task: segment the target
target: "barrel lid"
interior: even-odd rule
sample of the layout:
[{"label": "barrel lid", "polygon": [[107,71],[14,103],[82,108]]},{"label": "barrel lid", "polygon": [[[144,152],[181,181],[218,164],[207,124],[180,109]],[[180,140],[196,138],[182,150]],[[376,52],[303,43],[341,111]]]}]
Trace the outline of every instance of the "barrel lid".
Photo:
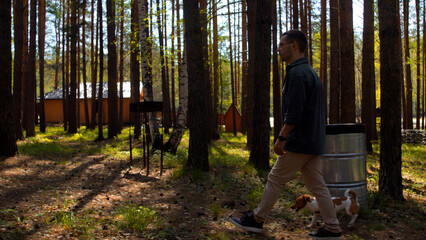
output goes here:
[{"label": "barrel lid", "polygon": [[341,134],[360,133],[365,133],[365,125],[363,124],[329,124],[327,125],[326,126],[326,135],[336,135]]}]

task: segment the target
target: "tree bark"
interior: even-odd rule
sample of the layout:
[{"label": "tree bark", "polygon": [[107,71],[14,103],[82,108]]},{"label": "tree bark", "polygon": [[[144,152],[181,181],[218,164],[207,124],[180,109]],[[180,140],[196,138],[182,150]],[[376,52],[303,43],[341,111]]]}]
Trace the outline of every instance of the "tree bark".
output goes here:
[{"label": "tree bark", "polygon": [[354,43],[353,20],[352,0],[348,0],[346,1],[339,1],[339,14],[340,36],[340,46],[341,52],[340,56],[341,76],[341,86],[341,123],[355,123],[355,83],[354,60]]},{"label": "tree bark", "polygon": [[[140,87],[140,67],[138,57],[140,50],[138,46],[139,40],[139,26],[138,1],[132,1],[131,10],[131,43],[130,48],[131,46],[130,53],[130,69],[131,91],[131,101],[132,103],[136,102],[140,102],[140,94],[141,96]],[[141,132],[141,124],[140,113],[136,112],[131,113],[131,121],[134,125],[134,135],[136,139],[139,139]]]},{"label": "tree bark", "polygon": [[24,94],[24,105],[23,109],[24,113],[24,125],[26,132],[26,137],[30,137],[35,136],[35,104],[36,68],[36,40],[37,28],[36,26],[37,12],[36,8],[37,4],[37,0],[31,0],[30,21],[30,43],[28,59],[28,70],[26,80],[26,84]]},{"label": "tree bark", "polygon": [[330,83],[329,118],[329,124],[335,124],[340,122],[340,87],[341,89],[340,80],[340,64],[339,57],[340,59],[339,28],[339,10],[338,12],[339,7],[338,5],[339,1],[335,0],[330,0],[330,37]]},{"label": "tree bark", "polygon": [[325,107],[324,105],[326,123],[328,120],[328,66],[328,59],[327,55],[328,51],[327,46],[327,1],[325,0],[321,0],[321,33],[320,31],[321,39],[321,49],[320,70],[320,78],[322,82],[323,86],[324,96],[324,101]]},{"label": "tree bark", "polygon": [[273,61],[272,65],[273,69],[272,73],[273,75],[273,107],[274,129],[274,140],[278,139],[282,125],[281,101],[281,82],[279,72],[279,68],[277,50],[278,45],[277,40],[277,10],[276,1],[272,1],[272,36],[273,40],[272,43]]},{"label": "tree bark", "polygon": [[256,21],[257,1],[247,1],[248,17],[248,37],[249,51],[248,49],[249,57],[248,67],[247,88],[247,93],[246,120],[247,126],[246,124],[247,130],[247,149],[251,149],[253,145],[253,119],[254,91],[254,87],[255,75],[257,64],[255,61],[256,33]]},{"label": "tree bark", "polygon": [[[90,127],[91,129],[95,129],[96,125],[96,109],[97,105],[96,98],[96,92],[97,72],[97,66],[98,62],[97,59],[98,53],[97,46],[98,48],[97,27],[97,20],[95,24],[95,20],[94,22],[95,8],[94,1],[92,1],[91,6],[92,11],[91,18],[91,120]],[[95,30],[95,26],[96,24],[96,28]]]},{"label": "tree bark", "polygon": [[248,99],[247,92],[248,70],[247,47],[247,41],[248,43],[247,34],[248,27],[247,24],[247,2],[246,0],[242,0],[242,92],[241,109],[242,113],[241,126],[241,132],[243,133],[247,133],[248,126],[247,117],[247,103]]},{"label": "tree bark", "polygon": [[179,88],[179,102],[177,118],[175,127],[172,132],[169,139],[164,146],[164,150],[175,154],[179,145],[185,130],[188,108],[188,77],[186,57],[186,53],[184,51],[184,58],[182,63],[182,67],[181,78],[179,82],[180,83]]},{"label": "tree bark", "polygon": [[420,51],[421,47],[420,42],[420,16],[421,18],[420,12],[420,8],[421,8],[420,4],[420,0],[416,0],[416,46],[417,44],[416,53],[416,57],[417,61],[416,62],[417,76],[416,81],[417,85],[416,112],[416,129],[420,129],[421,119],[420,120],[421,114],[421,100],[420,102],[421,96],[421,58]]},{"label": "tree bark", "polygon": [[375,134],[376,130],[376,124],[375,107],[376,109],[375,86],[374,49],[374,0],[364,0],[364,27],[363,32],[362,63],[362,90],[361,113],[362,121],[365,125],[366,129],[366,137],[367,151],[372,152],[373,150],[371,140],[374,139]]},{"label": "tree bark", "polygon": [[254,165],[256,169],[269,169],[269,152],[270,146],[269,125],[270,79],[270,67],[271,53],[270,49],[271,39],[271,0],[257,0],[256,25],[255,56],[254,61],[257,66],[254,76],[254,99],[255,99],[253,107],[253,145],[250,154],[249,162]]},{"label": "tree bark", "polygon": [[168,133],[171,126],[170,101],[170,96],[169,83],[167,80],[166,73],[166,69],[164,49],[164,43],[163,39],[164,39],[162,28],[163,24],[162,25],[161,19],[160,0],[157,0],[157,20],[158,28],[160,53],[161,71],[161,82],[163,101],[163,122],[164,128],[166,133]]},{"label": "tree bark", "polygon": [[15,50],[14,55],[14,59],[13,88],[13,112],[12,110],[13,118],[13,122],[17,139],[23,139],[22,122],[21,123],[22,113],[22,100],[23,82],[25,78],[24,65],[24,46],[24,36],[26,36],[25,32],[24,17],[24,12],[28,7],[24,0],[16,0],[14,6],[14,44]]},{"label": "tree bark", "polygon": [[[144,101],[154,101],[152,83],[152,71],[150,63],[151,61],[150,51],[149,34],[149,23],[148,8],[148,4],[147,0],[138,0],[139,22],[140,45],[141,49],[141,59],[142,77],[143,83]],[[148,116],[149,120],[149,124],[152,141],[154,149],[159,149],[163,144],[160,136],[157,122],[155,113],[149,113]]]},{"label": "tree bark", "polygon": [[112,0],[106,0],[107,14],[107,21],[108,43],[108,138],[111,139],[118,135],[118,102],[117,79],[117,51],[116,47],[115,24],[115,2]]},{"label": "tree bark", "polygon": [[69,126],[68,133],[77,133],[77,97],[76,93],[77,89],[77,38],[78,34],[77,15],[77,0],[72,0],[71,3],[71,27],[70,25],[71,31],[71,49],[70,54],[71,52],[70,59],[71,64],[70,75],[70,85],[69,110]]},{"label": "tree bark", "polygon": [[83,23],[82,24],[82,36],[81,40],[82,44],[82,65],[83,85],[84,105],[85,121],[86,129],[90,129],[90,121],[88,104],[87,91],[87,79],[86,64],[87,66],[86,57],[86,2],[85,0],[82,4],[82,19]]},{"label": "tree bark", "polygon": [[234,77],[233,58],[232,41],[231,28],[230,7],[229,0],[228,0],[227,4],[228,12],[228,25],[229,35],[229,39],[230,65],[231,85],[231,89],[232,109],[232,115],[233,133],[235,137],[236,135],[236,116],[235,110],[236,106],[235,101],[235,87],[234,83],[235,81]]},{"label": "tree bark", "polygon": [[103,102],[102,104],[103,98],[103,74],[104,70],[103,61],[104,57],[103,48],[103,40],[102,15],[102,1],[98,1],[98,8],[97,6],[98,12],[97,12],[99,28],[98,26],[99,36],[99,77],[98,98],[98,135],[97,140],[99,141],[104,140],[103,131],[103,113],[102,108]]},{"label": "tree bark", "polygon": [[39,24],[38,22],[39,32],[38,44],[39,50],[39,78],[40,84],[39,88],[40,94],[40,101],[39,105],[40,113],[39,111],[40,121],[40,132],[44,133],[46,130],[45,112],[44,95],[44,66],[45,44],[45,34],[46,12],[46,4],[45,0],[39,0]]},{"label": "tree bark", "polygon": [[407,0],[403,0],[404,6],[404,42],[405,58],[404,63],[405,69],[404,74],[405,72],[405,82],[406,100],[406,104],[404,107],[406,110],[406,118],[403,120],[407,121],[406,125],[406,129],[413,129],[413,125],[412,98],[412,82],[410,58],[409,34],[409,1]]},{"label": "tree bark", "polygon": [[398,12],[398,0],[390,1],[378,1],[379,19],[380,57],[380,64],[381,110],[381,128],[380,157],[379,186],[379,190],[395,199],[403,199],[403,195],[401,169],[401,88],[400,82],[402,69],[401,58],[395,57],[399,55],[399,51],[397,42],[400,37],[399,24],[400,23],[398,15],[393,13]]},{"label": "tree bark", "polygon": [[200,20],[200,10],[198,6],[198,0],[186,0],[184,3],[184,13],[186,48],[187,53],[188,75],[188,125],[190,133],[187,168],[200,169],[205,171],[209,170],[208,153],[208,138],[206,130],[208,128],[207,113],[205,108],[206,104],[206,89],[204,65],[204,60],[202,54],[202,36]]},{"label": "tree bark", "polygon": [[2,86],[0,89],[0,111],[0,139],[2,139],[2,144],[0,144],[0,161],[5,159],[2,157],[8,157],[13,156],[17,152],[16,135],[14,131],[17,128],[14,128],[12,110],[13,112],[12,99],[12,76],[11,35],[11,1],[0,1],[0,23],[0,33],[2,37],[0,39],[0,68],[2,69],[2,73],[0,76],[0,85]]}]

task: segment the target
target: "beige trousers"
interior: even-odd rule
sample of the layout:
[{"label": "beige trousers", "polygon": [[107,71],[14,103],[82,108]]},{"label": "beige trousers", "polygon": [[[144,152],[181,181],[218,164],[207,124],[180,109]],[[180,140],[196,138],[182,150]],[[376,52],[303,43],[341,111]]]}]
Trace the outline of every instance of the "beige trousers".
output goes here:
[{"label": "beige trousers", "polygon": [[300,169],[302,176],[309,191],[316,197],[319,207],[326,229],[332,232],[341,232],[329,191],[324,181],[321,170],[321,161],[319,155],[312,155],[290,152],[286,151],[284,155],[279,156],[274,166],[268,176],[268,181],[265,187],[263,195],[260,204],[254,211],[255,219],[262,222],[266,220],[268,215],[274,206],[287,182],[293,178],[296,172]]}]

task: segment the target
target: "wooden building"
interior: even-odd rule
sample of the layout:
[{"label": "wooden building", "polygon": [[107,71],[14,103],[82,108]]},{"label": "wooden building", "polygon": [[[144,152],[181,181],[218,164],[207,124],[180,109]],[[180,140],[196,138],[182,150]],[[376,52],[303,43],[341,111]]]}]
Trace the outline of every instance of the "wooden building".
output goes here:
[{"label": "wooden building", "polygon": [[[63,106],[62,87],[55,90],[45,94],[45,119],[47,123],[56,123],[63,122]],[[123,82],[123,123],[129,123],[129,109],[131,90],[130,86],[130,82]],[[108,123],[108,84],[103,82],[102,105],[103,122],[104,124]],[[84,94],[83,89],[84,85],[82,82],[79,87],[80,91],[78,95],[78,103],[77,107],[80,113],[78,114],[80,123],[85,123]],[[91,94],[91,83],[87,83],[87,98],[89,114],[89,119],[91,116],[92,103]],[[98,95],[99,83],[97,83],[96,90],[96,98]],[[118,95],[120,92],[120,85],[121,84],[117,83]],[[141,87],[139,92],[142,92],[142,87]],[[142,86],[142,82],[140,85]],[[97,123],[97,116],[96,121]]]}]

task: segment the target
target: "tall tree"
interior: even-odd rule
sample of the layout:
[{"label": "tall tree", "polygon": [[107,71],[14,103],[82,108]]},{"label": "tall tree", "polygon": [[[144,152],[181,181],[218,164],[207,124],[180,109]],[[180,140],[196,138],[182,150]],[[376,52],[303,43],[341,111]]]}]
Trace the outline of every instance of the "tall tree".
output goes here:
[{"label": "tall tree", "polygon": [[216,140],[220,138],[220,136],[215,125],[214,118],[216,109],[213,109],[213,105],[212,90],[210,78],[210,71],[209,67],[210,63],[209,59],[208,36],[208,19],[207,0],[200,0],[200,19],[201,23],[202,45],[202,52],[204,61],[204,70],[205,74],[204,75],[205,79],[204,80],[206,84],[206,106],[208,126],[207,130],[209,134],[208,135],[208,141],[212,140]]},{"label": "tall tree", "polygon": [[[425,126],[426,100],[426,14],[423,14],[423,100],[422,107],[423,111],[422,124],[422,128],[426,130]],[[425,12],[426,6],[426,1],[424,0],[423,1],[423,8]]]},{"label": "tall tree", "polygon": [[86,129],[90,129],[90,122],[89,111],[87,93],[87,71],[86,64],[87,66],[86,55],[86,5],[87,1],[85,0],[84,0],[81,7],[82,11],[82,33],[81,38],[82,52],[81,50],[82,58],[82,68],[83,86],[84,106],[85,121]]},{"label": "tall tree", "polygon": [[23,82],[25,78],[24,65],[24,47],[24,36],[26,36],[25,31],[25,21],[26,15],[24,15],[25,9],[29,8],[28,7],[24,0],[16,0],[14,6],[14,45],[15,49],[14,54],[14,59],[13,88],[13,110],[12,112],[14,120],[13,122],[15,130],[16,136],[19,139],[23,139],[22,124],[21,120],[22,116],[22,90]]},{"label": "tall tree", "polygon": [[118,110],[117,71],[117,52],[116,47],[115,24],[115,1],[111,0],[107,0],[106,3],[107,13],[108,51],[108,138],[113,138],[117,136],[119,128],[118,123]]},{"label": "tall tree", "polygon": [[119,125],[117,130],[121,132],[123,123],[123,116],[124,112],[123,107],[123,92],[124,72],[124,33],[125,35],[124,28],[124,10],[125,12],[124,5],[124,0],[120,0],[120,41],[119,66],[119,78],[120,86],[119,97],[120,95],[119,102],[119,111],[118,118],[119,116],[118,123]]},{"label": "tall tree", "polygon": [[230,9],[230,5],[229,0],[227,1],[228,15],[228,21],[229,39],[229,43],[230,63],[230,68],[231,74],[230,72],[231,78],[231,89],[232,109],[232,113],[233,133],[235,137],[236,135],[236,130],[237,132],[236,125],[236,114],[235,110],[237,106],[236,107],[235,100],[235,86],[234,82],[235,82],[234,76],[233,59],[232,38],[231,29],[231,20],[230,15],[231,17]]},{"label": "tall tree", "polygon": [[[131,4],[131,32],[130,55],[130,70],[131,92],[131,101],[132,103],[140,101],[140,67],[138,59],[139,53],[139,26],[138,1],[133,0]],[[141,121],[139,113],[135,112],[136,113],[132,113],[132,117],[131,122],[135,125],[134,132],[135,138],[139,138],[141,134]]]},{"label": "tall tree", "polygon": [[281,102],[281,82],[279,74],[279,67],[277,49],[277,44],[278,46],[277,39],[278,38],[277,31],[278,26],[277,23],[277,10],[276,1],[274,0],[272,2],[272,40],[273,64],[272,62],[273,72],[272,70],[273,77],[273,106],[274,128],[274,139],[277,139],[281,129],[282,125]]},{"label": "tall tree", "polygon": [[77,0],[71,0],[71,24],[70,28],[71,32],[70,35],[71,39],[70,62],[71,63],[70,68],[70,92],[69,99],[68,104],[69,102],[69,124],[68,133],[76,133],[77,131],[77,90],[77,41],[78,35],[77,12]]},{"label": "tall tree", "polygon": [[102,104],[103,98],[103,76],[104,68],[103,63],[104,65],[103,38],[103,29],[102,24],[103,20],[102,13],[102,1],[98,1],[97,11],[98,20],[98,24],[99,38],[98,36],[99,42],[99,77],[98,98],[98,135],[97,140],[99,141],[104,140],[103,131],[103,113],[102,109],[103,102]]},{"label": "tall tree", "polygon": [[256,25],[255,56],[254,61],[257,66],[254,76],[254,99],[255,99],[253,107],[253,133],[253,143],[250,155],[249,162],[254,165],[256,169],[265,169],[269,168],[269,147],[270,143],[269,130],[269,122],[270,82],[270,67],[271,53],[270,49],[271,37],[271,0],[257,0],[256,19]]},{"label": "tall tree", "polygon": [[340,80],[340,65],[339,56],[340,52],[339,35],[339,10],[338,12],[339,7],[338,3],[340,2],[336,0],[329,0],[330,8],[330,69],[330,79],[329,114],[329,123],[334,124],[340,122],[340,87],[341,89]]},{"label": "tall tree", "polygon": [[36,9],[37,5],[37,0],[31,0],[30,21],[30,43],[28,59],[28,70],[26,78],[26,82],[24,90],[24,103],[23,107],[24,115],[24,125],[26,132],[26,137],[30,137],[35,136],[35,91],[36,82],[35,84],[36,74],[36,43],[37,25],[36,27],[37,11]]},{"label": "tall tree", "polygon": [[[97,63],[98,55],[97,52],[97,42],[98,44],[97,36],[98,30],[97,32],[97,27],[98,21],[95,22],[94,18],[95,12],[95,2],[96,1],[92,0],[91,5],[91,10],[92,8],[91,15],[91,120],[90,127],[91,129],[95,129],[96,125],[96,114],[97,104],[96,97]],[[96,34],[96,39],[95,37]]]},{"label": "tall tree", "polygon": [[242,9],[242,44],[242,67],[241,65],[242,71],[242,92],[241,109],[242,113],[241,126],[241,132],[246,134],[247,130],[247,103],[248,99],[247,92],[248,65],[247,50],[247,41],[248,43],[247,34],[248,27],[247,24],[247,2],[246,0],[242,0],[242,5],[241,3]]},{"label": "tall tree", "polygon": [[[0,1],[0,33],[2,36],[0,39],[0,68],[2,69],[2,73],[0,76],[0,85],[2,86],[0,89],[0,111],[0,137],[2,140],[2,144],[0,144],[0,156],[5,157],[13,156],[17,152],[16,135],[14,131],[15,130],[13,122],[12,107],[12,77],[11,34],[11,1]],[[4,158],[0,158],[1,161]]]},{"label": "tall tree", "polygon": [[352,0],[348,0],[346,1],[339,1],[339,17],[340,47],[341,51],[340,54],[340,59],[341,75],[345,76],[341,78],[341,123],[351,123],[355,122],[355,92],[354,49],[353,15],[352,4]]},{"label": "tall tree", "polygon": [[[142,73],[143,87],[144,101],[153,101],[154,99],[152,85],[152,79],[151,56],[151,50],[149,36],[150,36],[149,27],[148,4],[147,0],[138,0],[139,22],[139,32],[141,56],[141,63]],[[152,141],[154,149],[159,149],[162,145],[162,140],[160,136],[157,122],[155,113],[148,113],[149,123],[149,130],[152,135],[153,141]]]},{"label": "tall tree", "polygon": [[208,127],[206,107],[206,89],[204,65],[202,54],[198,54],[202,51],[202,38],[200,18],[200,10],[198,6],[198,0],[187,0],[183,2],[184,10],[185,34],[188,71],[188,125],[190,133],[188,156],[187,166],[190,168],[205,170],[209,170],[208,153],[208,133],[205,131]]},{"label": "tall tree", "polygon": [[404,55],[405,79],[406,105],[402,107],[406,108],[406,116],[403,120],[407,122],[406,125],[406,129],[413,129],[413,125],[412,98],[412,83],[411,68],[410,57],[409,34],[409,0],[403,0],[404,20]]},{"label": "tall tree", "polygon": [[292,7],[293,5],[292,18],[292,29],[299,29],[299,11],[298,0],[293,0],[292,3],[293,1]]},{"label": "tall tree", "polygon": [[400,83],[402,67],[401,58],[395,57],[399,55],[397,42],[400,37],[399,25],[399,19],[398,15],[393,13],[398,12],[398,0],[390,1],[378,1],[379,19],[380,57],[381,112],[381,125],[380,160],[379,183],[379,190],[384,193],[389,195],[395,199],[403,199],[402,190],[401,159],[401,89]]},{"label": "tall tree", "polygon": [[416,53],[416,61],[417,77],[416,79],[417,87],[416,116],[416,129],[420,129],[421,121],[420,116],[421,118],[421,100],[420,102],[421,96],[421,56],[420,51],[421,47],[420,42],[420,16],[421,18],[420,12],[420,8],[421,8],[420,4],[420,0],[416,0],[416,46],[417,44]]},{"label": "tall tree", "polygon": [[327,122],[328,116],[328,100],[328,67],[327,54],[328,50],[327,47],[327,1],[325,0],[321,0],[321,33],[320,31],[321,39],[321,49],[320,70],[320,78],[322,82],[323,86],[324,96],[324,102],[325,118]]},{"label": "tall tree", "polygon": [[364,0],[364,26],[363,33],[362,64],[362,89],[361,112],[362,121],[366,127],[366,135],[367,151],[372,152],[373,150],[371,140],[374,139],[375,134],[376,130],[376,119],[375,110],[376,106],[375,87],[374,46],[374,0]]},{"label": "tall tree", "polygon": [[172,123],[173,127],[175,127],[177,123],[176,120],[176,110],[175,83],[175,34],[175,0],[172,0],[171,6],[172,8],[172,23],[171,44],[171,54],[170,58],[171,64],[171,75],[170,79],[171,89],[171,103]]},{"label": "tall tree", "polygon": [[45,44],[45,35],[46,13],[46,4],[45,0],[39,0],[39,20],[38,24],[39,30],[38,44],[39,50],[39,76],[40,86],[39,84],[40,90],[39,88],[40,94],[40,108],[39,106],[40,112],[39,111],[40,120],[40,132],[45,132],[46,128],[45,114],[44,93],[44,66]]},{"label": "tall tree", "polygon": [[247,93],[246,110],[245,108],[246,113],[247,141],[247,148],[251,149],[253,145],[253,119],[254,113],[253,115],[254,108],[253,110],[254,102],[254,87],[255,75],[257,64],[255,60],[256,23],[257,1],[247,1],[248,25],[248,37],[249,51],[248,49],[249,57],[248,67],[247,88]]},{"label": "tall tree", "polygon": [[164,53],[164,38],[162,28],[163,25],[161,19],[161,15],[162,10],[160,10],[160,0],[157,0],[157,19],[159,39],[160,52],[161,70],[161,77],[163,100],[163,122],[166,134],[167,133],[168,133],[171,126],[170,103],[170,99],[169,82],[167,81],[166,72],[166,68],[165,59],[166,57]]}]

